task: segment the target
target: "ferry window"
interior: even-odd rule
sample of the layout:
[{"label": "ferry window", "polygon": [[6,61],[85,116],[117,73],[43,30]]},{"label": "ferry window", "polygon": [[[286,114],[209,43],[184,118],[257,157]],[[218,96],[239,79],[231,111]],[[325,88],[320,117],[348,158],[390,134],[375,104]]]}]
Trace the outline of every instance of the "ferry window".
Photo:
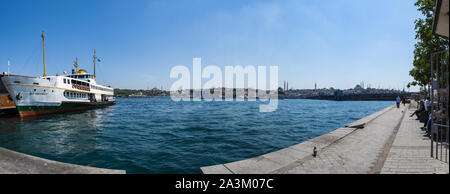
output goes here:
[{"label": "ferry window", "polygon": [[64,80],[64,84],[66,84],[66,79],[62,79]]}]

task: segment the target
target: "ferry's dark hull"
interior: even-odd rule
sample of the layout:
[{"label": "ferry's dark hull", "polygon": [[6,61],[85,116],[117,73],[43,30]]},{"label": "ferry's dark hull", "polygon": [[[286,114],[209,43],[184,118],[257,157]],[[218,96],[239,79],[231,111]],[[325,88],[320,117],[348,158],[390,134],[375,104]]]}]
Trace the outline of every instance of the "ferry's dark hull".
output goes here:
[{"label": "ferry's dark hull", "polygon": [[115,104],[115,102],[113,101],[109,101],[107,102],[94,102],[90,103],[70,102],[62,102],[60,106],[17,106],[17,110],[21,118],[26,117],[45,115],[56,114],[71,112],[80,111],[108,106]]}]

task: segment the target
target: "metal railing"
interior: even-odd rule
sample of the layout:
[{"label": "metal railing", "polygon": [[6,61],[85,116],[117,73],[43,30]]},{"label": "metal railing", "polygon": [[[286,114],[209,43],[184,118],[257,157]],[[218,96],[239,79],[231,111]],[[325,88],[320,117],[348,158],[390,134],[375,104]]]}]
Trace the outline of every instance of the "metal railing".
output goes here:
[{"label": "metal railing", "polygon": [[436,124],[432,124],[431,141],[431,157],[437,159],[446,163],[449,163],[449,125],[444,125],[434,123]]},{"label": "metal railing", "polygon": [[[449,58],[448,50],[443,50],[445,51],[436,52],[431,55],[431,82],[429,90],[430,94],[431,106],[431,114],[435,114],[436,113],[440,114],[440,118],[434,118],[439,116],[435,115],[431,115],[432,121],[436,120],[438,122],[431,122],[430,140],[431,138],[431,157],[442,161],[448,163],[449,161],[449,121],[448,117],[449,103],[448,105],[449,97],[449,70],[448,66],[449,62]],[[445,114],[445,118],[441,117]]]}]

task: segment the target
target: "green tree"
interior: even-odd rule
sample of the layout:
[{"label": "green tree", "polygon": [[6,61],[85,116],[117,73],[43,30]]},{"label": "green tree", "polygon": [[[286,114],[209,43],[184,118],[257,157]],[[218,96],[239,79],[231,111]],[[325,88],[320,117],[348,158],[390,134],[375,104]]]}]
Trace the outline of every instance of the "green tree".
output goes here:
[{"label": "green tree", "polygon": [[442,38],[432,34],[432,30],[434,17],[434,12],[436,1],[434,0],[418,0],[415,4],[424,17],[415,20],[415,26],[416,34],[415,38],[419,41],[415,45],[414,55],[414,59],[413,63],[414,67],[410,72],[410,75],[416,80],[408,84],[408,87],[413,86],[419,86],[424,87],[428,85],[430,81],[431,67],[430,61],[431,59],[431,54],[439,51],[448,50],[448,41]]}]

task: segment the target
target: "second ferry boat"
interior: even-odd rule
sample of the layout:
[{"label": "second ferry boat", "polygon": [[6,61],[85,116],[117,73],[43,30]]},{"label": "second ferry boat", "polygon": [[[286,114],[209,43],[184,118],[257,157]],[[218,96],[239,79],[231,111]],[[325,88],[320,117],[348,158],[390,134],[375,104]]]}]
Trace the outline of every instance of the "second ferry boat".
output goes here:
[{"label": "second ferry boat", "polygon": [[72,70],[72,74],[63,73],[63,75],[47,76],[45,72],[45,42],[44,33],[42,33],[43,47],[44,75],[39,77],[16,75],[6,75],[1,78],[15,104],[20,117],[24,117],[49,114],[60,113],[83,110],[115,104],[114,89],[109,86],[104,86],[97,83],[95,75],[95,66],[96,58],[94,50],[94,74],[88,74],[87,71],[82,69],[78,70],[78,64],[76,60],[74,65],[76,69]]},{"label": "second ferry boat", "polygon": [[17,113],[16,111],[16,107],[13,101],[1,79],[4,76],[8,74],[5,71],[2,76],[1,74],[0,77],[0,116],[8,115],[12,115]]}]

